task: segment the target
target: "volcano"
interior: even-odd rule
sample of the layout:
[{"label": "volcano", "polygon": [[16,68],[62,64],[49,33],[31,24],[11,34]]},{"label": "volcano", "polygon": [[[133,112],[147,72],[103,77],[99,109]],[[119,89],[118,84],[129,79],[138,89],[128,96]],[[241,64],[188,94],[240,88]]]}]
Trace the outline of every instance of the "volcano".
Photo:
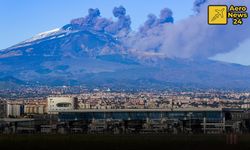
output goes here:
[{"label": "volcano", "polygon": [[183,59],[154,56],[140,58],[128,50],[117,37],[104,31],[98,31],[88,27],[80,27],[73,24],[69,24],[61,28],[41,33],[29,39],[11,47],[0,51],[0,78],[1,82],[9,83],[11,78],[13,82],[18,81],[17,84],[23,84],[27,83],[32,84],[53,86],[56,85],[86,85],[87,87],[148,88],[150,89],[157,88],[163,89],[167,87],[183,87],[206,88],[244,89],[250,89],[250,67],[241,65],[222,62],[205,59]]}]

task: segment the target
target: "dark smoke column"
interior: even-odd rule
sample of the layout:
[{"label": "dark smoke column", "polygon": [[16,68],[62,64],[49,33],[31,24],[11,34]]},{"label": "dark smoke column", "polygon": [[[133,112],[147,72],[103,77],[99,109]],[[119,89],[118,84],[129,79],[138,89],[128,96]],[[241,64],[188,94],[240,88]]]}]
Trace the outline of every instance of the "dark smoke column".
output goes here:
[{"label": "dark smoke column", "polygon": [[118,7],[115,7],[113,10],[113,15],[117,18],[118,18],[117,22],[115,22],[106,28],[106,31],[111,33],[114,34],[119,34],[119,32],[128,33],[131,29],[131,19],[129,15],[126,15],[126,9],[122,6]]}]

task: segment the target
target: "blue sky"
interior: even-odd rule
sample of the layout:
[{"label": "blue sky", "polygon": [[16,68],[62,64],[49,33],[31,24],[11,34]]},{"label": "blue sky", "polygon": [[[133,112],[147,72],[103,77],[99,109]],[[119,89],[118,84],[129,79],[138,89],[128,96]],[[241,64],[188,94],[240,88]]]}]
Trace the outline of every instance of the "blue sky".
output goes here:
[{"label": "blue sky", "polygon": [[153,1],[137,0],[82,0],[1,0],[0,11],[1,24],[0,25],[0,49],[3,49],[31,37],[36,34],[42,32],[56,28],[61,27],[69,22],[71,19],[87,15],[88,8],[100,8],[102,15],[109,18],[113,17],[112,13],[112,9],[116,6],[123,5],[127,9],[127,13],[131,16],[132,20],[132,25],[133,29],[135,29],[146,20],[148,13],[154,13],[158,15],[161,9],[165,7],[171,8],[175,13],[174,15],[176,20],[179,20],[186,17],[192,13],[192,7],[193,3],[192,0],[185,0],[182,6],[178,6],[174,0],[155,0]]},{"label": "blue sky", "polygon": [[[143,0],[1,0],[0,9],[0,17],[1,21],[0,28],[0,49],[3,49],[18,43],[29,38],[38,33],[60,27],[68,23],[71,19],[87,15],[88,8],[100,8],[102,15],[108,18],[112,18],[112,11],[113,7],[117,6],[122,5],[127,9],[127,13],[131,16],[132,20],[132,26],[135,31],[146,19],[149,13],[153,13],[158,15],[161,9],[167,7],[173,10],[175,20],[178,21],[189,16],[193,14],[192,8],[193,6],[193,0],[182,0],[180,6],[180,1],[172,0],[153,0],[149,1]],[[250,55],[250,53],[247,49],[250,45],[250,40],[242,44],[238,49],[231,53],[226,55],[220,55],[216,56],[216,59],[250,65],[250,59],[246,57]]]}]

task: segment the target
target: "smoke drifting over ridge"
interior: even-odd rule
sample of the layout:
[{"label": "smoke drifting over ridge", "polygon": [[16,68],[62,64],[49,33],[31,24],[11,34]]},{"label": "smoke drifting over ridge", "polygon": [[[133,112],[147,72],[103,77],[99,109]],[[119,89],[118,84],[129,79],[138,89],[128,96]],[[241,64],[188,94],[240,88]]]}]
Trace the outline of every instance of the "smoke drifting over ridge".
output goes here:
[{"label": "smoke drifting over ridge", "polygon": [[242,42],[250,38],[250,19],[245,19],[243,25],[239,26],[234,26],[230,23],[224,26],[212,26],[207,24],[207,5],[230,5],[232,4],[238,6],[247,5],[250,9],[250,1],[220,0],[195,0],[194,5],[194,15],[193,15],[174,24],[173,12],[167,8],[163,9],[158,17],[153,14],[149,14],[147,19],[137,32],[131,31],[131,21],[130,16],[126,15],[126,9],[122,6],[113,8],[113,14],[117,19],[117,21],[100,17],[100,11],[97,9],[89,9],[89,15],[83,18],[76,19],[71,21],[71,24],[76,24],[83,27],[90,27],[97,31],[101,31],[109,33],[119,37],[127,51],[131,52],[139,57],[144,57],[146,53],[148,55],[175,58],[208,58],[219,53],[225,53],[234,50]]},{"label": "smoke drifting over ridge", "polygon": [[145,25],[140,28],[140,33],[144,33],[148,30],[158,26],[162,24],[169,23],[174,23],[173,13],[170,9],[166,8],[164,8],[163,10],[162,8],[160,15],[158,19],[157,16],[153,14],[149,14],[148,17],[148,18],[144,24]]},{"label": "smoke drifting over ridge", "polygon": [[95,8],[97,9],[92,9],[92,8],[88,10],[88,14],[89,12],[88,16],[87,16],[84,18],[78,18],[71,21],[71,24],[76,24],[82,26],[82,27],[93,26],[97,20],[98,17],[100,17],[100,13],[99,9]]},{"label": "smoke drifting over ridge", "polygon": [[250,34],[249,19],[244,21],[244,25],[240,26],[234,26],[230,23],[224,26],[212,26],[207,24],[207,5],[224,4],[230,5],[233,4],[239,6],[245,5],[250,7],[250,1],[244,1],[222,0],[221,1],[215,0],[206,1],[204,0],[197,0],[194,4],[197,14],[189,17],[174,24],[168,22],[160,24],[155,24],[153,20],[157,20],[156,16],[150,14],[149,18],[139,32],[131,36],[125,40],[127,44],[127,48],[139,55],[148,54],[157,55],[161,55],[162,57],[181,58],[208,58],[215,55],[219,53],[225,53],[233,50],[238,47],[240,43],[249,38],[250,38]]},{"label": "smoke drifting over ridge", "polygon": [[113,34],[117,34],[123,32],[128,33],[130,31],[131,27],[130,28],[131,24],[131,21],[130,16],[126,16],[126,9],[122,6],[118,7],[115,7],[113,11],[113,14],[117,19],[118,17],[118,21],[116,22],[114,22],[105,28],[106,31],[111,33]]},{"label": "smoke drifting over ridge", "polygon": [[123,34],[127,34],[131,29],[131,21],[130,16],[126,15],[126,9],[122,6],[118,7],[115,7],[113,11],[113,15],[117,18],[118,18],[116,22],[115,22],[110,19],[108,19],[101,17],[101,14],[98,8],[94,9],[89,9],[88,13],[89,13],[86,17],[80,18],[75,19],[71,21],[71,24],[80,26],[80,27],[84,28],[88,27],[98,31],[102,31],[110,33],[116,35]]}]

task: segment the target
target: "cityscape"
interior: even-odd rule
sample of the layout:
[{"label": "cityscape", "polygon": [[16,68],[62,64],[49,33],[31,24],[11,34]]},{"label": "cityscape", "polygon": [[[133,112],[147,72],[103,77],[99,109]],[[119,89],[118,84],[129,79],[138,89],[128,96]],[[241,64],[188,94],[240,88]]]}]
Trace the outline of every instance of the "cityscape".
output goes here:
[{"label": "cityscape", "polygon": [[[250,130],[249,126],[250,116],[250,93],[246,92],[218,92],[214,91],[206,92],[157,92],[114,92],[110,89],[104,90],[95,89],[92,91],[88,91],[78,94],[61,94],[59,93],[51,95],[39,97],[31,97],[11,99],[5,98],[0,100],[0,110],[1,124],[0,132],[5,133],[87,133],[91,132],[96,133],[116,133],[124,132],[128,133],[132,132],[139,133],[143,132],[154,133],[162,132],[171,133],[200,133],[212,134],[236,132],[241,133],[248,133]],[[66,88],[62,86],[61,92]]]}]

